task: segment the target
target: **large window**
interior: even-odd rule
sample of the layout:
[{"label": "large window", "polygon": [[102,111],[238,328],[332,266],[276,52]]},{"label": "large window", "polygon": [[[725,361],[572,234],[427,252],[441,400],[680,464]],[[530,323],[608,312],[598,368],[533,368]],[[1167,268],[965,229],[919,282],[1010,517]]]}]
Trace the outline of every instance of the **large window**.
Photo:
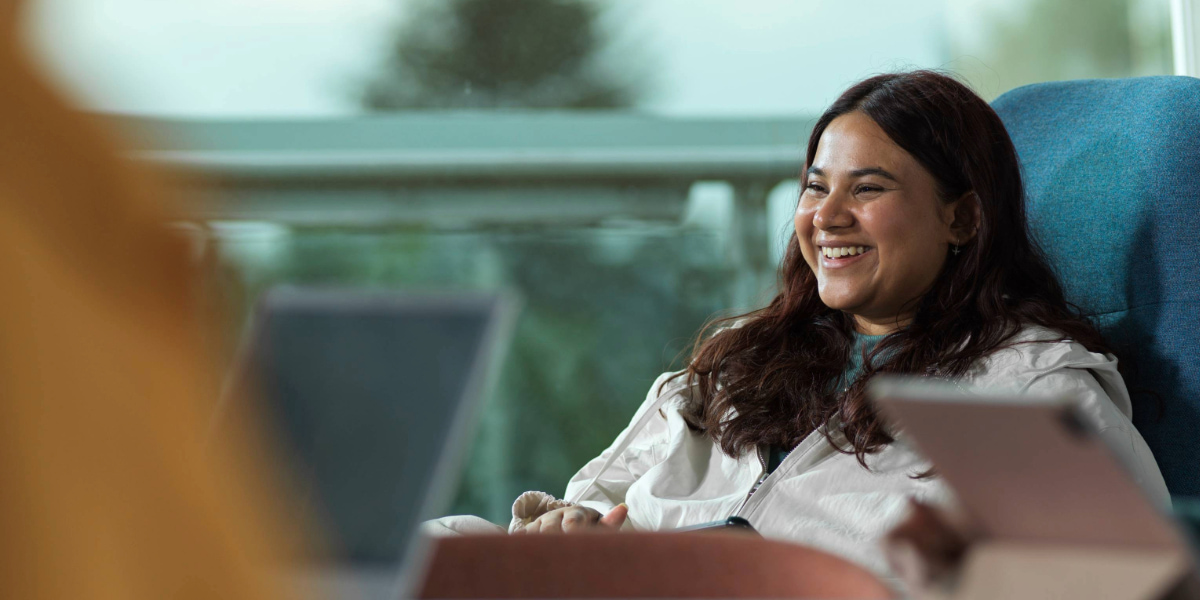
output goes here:
[{"label": "large window", "polygon": [[[287,0],[37,0],[27,16],[27,44],[61,83],[92,110],[160,118],[178,135],[134,155],[187,169],[201,166],[206,184],[187,191],[187,215],[218,249],[209,270],[216,296],[231,308],[230,339],[234,339],[258,293],[274,284],[297,283],[415,289],[513,289],[525,302],[497,387],[488,404],[455,508],[504,523],[514,495],[531,488],[560,493],[568,477],[617,435],[659,371],[676,367],[695,330],[714,313],[752,308],[767,297],[796,196],[789,179],[798,169],[807,125],[847,84],[878,71],[923,67],[955,71],[989,100],[1016,86],[1049,80],[1171,73],[1169,9],[1166,0],[927,0],[895,1],[707,0]],[[472,158],[559,150],[596,168],[564,175],[551,155],[527,163],[547,165],[547,173],[445,176],[430,186],[410,166],[390,174],[345,172],[315,181],[303,168],[325,158],[405,161],[424,149],[443,159],[446,170]],[[248,174],[238,156],[297,157],[297,169]]]}]

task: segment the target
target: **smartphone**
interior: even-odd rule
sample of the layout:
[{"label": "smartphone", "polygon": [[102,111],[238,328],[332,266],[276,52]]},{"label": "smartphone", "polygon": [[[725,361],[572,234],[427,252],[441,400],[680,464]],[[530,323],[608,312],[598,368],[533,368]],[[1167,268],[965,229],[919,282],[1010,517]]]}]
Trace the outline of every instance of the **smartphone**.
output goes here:
[{"label": "smartphone", "polygon": [[749,521],[741,517],[733,516],[724,520],[705,523],[678,528],[673,531],[678,532],[719,531],[726,531],[750,533],[756,535],[760,535],[753,527]]}]

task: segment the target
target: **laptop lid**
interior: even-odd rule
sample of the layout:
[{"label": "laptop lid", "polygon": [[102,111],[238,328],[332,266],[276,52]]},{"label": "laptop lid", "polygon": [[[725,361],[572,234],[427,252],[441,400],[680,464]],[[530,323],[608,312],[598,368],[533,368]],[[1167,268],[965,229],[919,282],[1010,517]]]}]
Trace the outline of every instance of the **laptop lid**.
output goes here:
[{"label": "laptop lid", "polygon": [[277,437],[283,443],[290,493],[316,521],[338,569],[344,572],[373,573],[399,594],[412,571],[422,569],[423,543],[416,531],[423,520],[446,514],[457,484],[462,459],[472,436],[488,372],[499,346],[506,342],[511,327],[512,305],[504,296],[471,294],[419,294],[277,287],[261,297],[233,383],[238,389],[256,389]]}]

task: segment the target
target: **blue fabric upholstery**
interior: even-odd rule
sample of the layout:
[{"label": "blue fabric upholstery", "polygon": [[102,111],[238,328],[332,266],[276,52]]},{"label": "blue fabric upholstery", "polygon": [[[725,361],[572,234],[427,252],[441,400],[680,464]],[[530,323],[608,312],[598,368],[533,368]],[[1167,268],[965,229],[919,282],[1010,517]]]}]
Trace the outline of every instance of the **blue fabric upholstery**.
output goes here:
[{"label": "blue fabric upholstery", "polygon": [[1086,80],[1029,85],[1006,93],[993,103],[1013,139],[1023,166],[1031,227],[1057,270],[1071,300],[1097,323],[1126,366],[1126,381],[1134,396],[1134,422],[1152,449],[1172,494],[1200,496],[1200,169],[1200,79],[1184,77],[1147,77],[1115,80]]}]

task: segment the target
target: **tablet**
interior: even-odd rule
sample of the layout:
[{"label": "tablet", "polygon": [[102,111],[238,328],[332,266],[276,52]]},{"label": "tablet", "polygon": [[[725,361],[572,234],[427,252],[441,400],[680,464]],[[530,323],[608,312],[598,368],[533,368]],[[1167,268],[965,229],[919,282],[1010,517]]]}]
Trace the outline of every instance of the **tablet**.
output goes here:
[{"label": "tablet", "polygon": [[1015,541],[1115,545],[1150,548],[1179,548],[1185,546],[1172,521],[1155,506],[1116,459],[1088,419],[1077,408],[1075,398],[1045,398],[1011,395],[980,395],[967,392],[951,383],[909,378],[881,377],[873,381],[867,392],[882,415],[893,424],[898,440],[910,443],[934,465],[935,473],[950,484],[962,508],[984,536]]}]

